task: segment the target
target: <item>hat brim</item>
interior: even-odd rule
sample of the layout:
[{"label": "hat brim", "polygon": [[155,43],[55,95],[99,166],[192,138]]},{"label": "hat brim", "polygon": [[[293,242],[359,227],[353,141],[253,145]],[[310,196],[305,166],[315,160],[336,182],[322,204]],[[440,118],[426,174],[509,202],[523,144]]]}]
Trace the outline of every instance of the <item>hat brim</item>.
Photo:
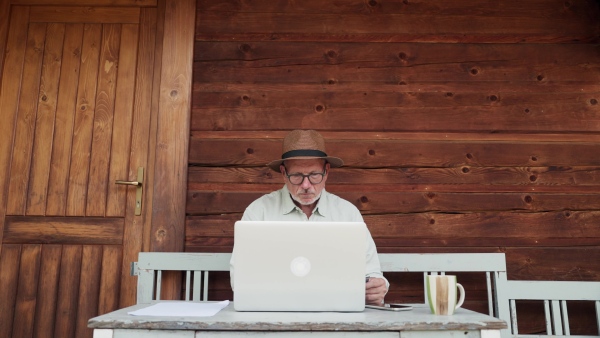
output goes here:
[{"label": "hat brim", "polygon": [[280,170],[280,166],[283,162],[287,160],[306,159],[323,159],[327,161],[330,165],[330,167],[334,168],[341,167],[343,164],[343,160],[339,158],[335,157],[328,156],[326,157],[305,157],[299,156],[301,157],[292,157],[285,159],[281,159],[273,161],[267,164],[267,165],[270,169],[275,171],[277,172],[281,172]]}]

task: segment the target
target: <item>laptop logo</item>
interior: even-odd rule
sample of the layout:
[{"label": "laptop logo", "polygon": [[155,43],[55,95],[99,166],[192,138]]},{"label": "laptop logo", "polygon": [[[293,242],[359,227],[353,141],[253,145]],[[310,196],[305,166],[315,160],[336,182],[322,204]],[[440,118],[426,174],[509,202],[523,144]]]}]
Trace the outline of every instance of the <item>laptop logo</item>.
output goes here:
[{"label": "laptop logo", "polygon": [[291,271],[295,276],[302,277],[306,276],[310,271],[311,269],[311,265],[310,261],[306,258],[302,256],[300,256],[295,258],[291,261],[290,266]]}]

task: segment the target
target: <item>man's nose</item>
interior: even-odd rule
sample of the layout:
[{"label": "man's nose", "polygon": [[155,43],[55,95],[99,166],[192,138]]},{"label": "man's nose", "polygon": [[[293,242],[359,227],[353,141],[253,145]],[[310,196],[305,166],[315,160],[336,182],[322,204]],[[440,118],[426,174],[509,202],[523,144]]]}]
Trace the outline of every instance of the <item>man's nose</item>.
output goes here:
[{"label": "man's nose", "polygon": [[307,189],[311,187],[312,185],[313,184],[309,181],[308,177],[303,177],[303,181],[301,182],[301,186],[303,189]]}]

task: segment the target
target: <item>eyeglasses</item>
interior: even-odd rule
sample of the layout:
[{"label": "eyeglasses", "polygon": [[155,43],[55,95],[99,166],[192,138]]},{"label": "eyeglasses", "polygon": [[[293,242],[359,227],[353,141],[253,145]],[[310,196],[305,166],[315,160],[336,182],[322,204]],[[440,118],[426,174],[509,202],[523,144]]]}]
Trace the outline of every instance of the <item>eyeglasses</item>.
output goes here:
[{"label": "eyeglasses", "polygon": [[318,173],[300,174],[302,173],[287,174],[287,167],[285,170],[285,174],[289,181],[294,185],[301,185],[306,177],[309,181],[313,186],[322,182],[325,175],[326,175],[326,170],[324,166],[322,173]]}]

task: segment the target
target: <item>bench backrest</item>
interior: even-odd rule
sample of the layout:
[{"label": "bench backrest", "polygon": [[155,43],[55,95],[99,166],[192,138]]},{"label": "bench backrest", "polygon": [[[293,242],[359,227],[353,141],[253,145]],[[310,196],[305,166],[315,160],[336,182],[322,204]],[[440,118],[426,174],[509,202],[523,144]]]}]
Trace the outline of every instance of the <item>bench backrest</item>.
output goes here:
[{"label": "bench backrest", "polygon": [[208,299],[208,282],[209,272],[214,271],[229,271],[231,254],[229,253],[189,253],[139,252],[138,261],[134,270],[138,277],[137,290],[137,303],[149,303],[153,300],[160,300],[162,273],[164,271],[180,271],[185,272],[185,300],[199,301]]},{"label": "bench backrest", "polygon": [[536,335],[540,337],[549,336],[567,336],[571,335],[567,307],[567,301],[590,301],[595,303],[595,315],[598,331],[597,335],[600,335],[600,282],[584,281],[515,281],[512,280],[507,282],[506,294],[506,301],[510,306],[510,315],[509,324],[511,331],[513,337],[533,336],[529,334],[525,335],[520,335],[518,331],[516,305],[516,301],[521,300],[536,300],[543,301],[546,321],[546,335]]},{"label": "bench backrest", "polygon": [[505,255],[502,253],[426,253],[422,254],[379,254],[382,272],[422,272],[424,281],[423,285],[425,289],[425,279],[427,275],[445,274],[447,272],[480,272],[485,274],[487,286],[488,306],[489,315],[501,318],[508,316],[508,308],[503,306],[497,301],[504,298],[502,293],[507,279]]}]

